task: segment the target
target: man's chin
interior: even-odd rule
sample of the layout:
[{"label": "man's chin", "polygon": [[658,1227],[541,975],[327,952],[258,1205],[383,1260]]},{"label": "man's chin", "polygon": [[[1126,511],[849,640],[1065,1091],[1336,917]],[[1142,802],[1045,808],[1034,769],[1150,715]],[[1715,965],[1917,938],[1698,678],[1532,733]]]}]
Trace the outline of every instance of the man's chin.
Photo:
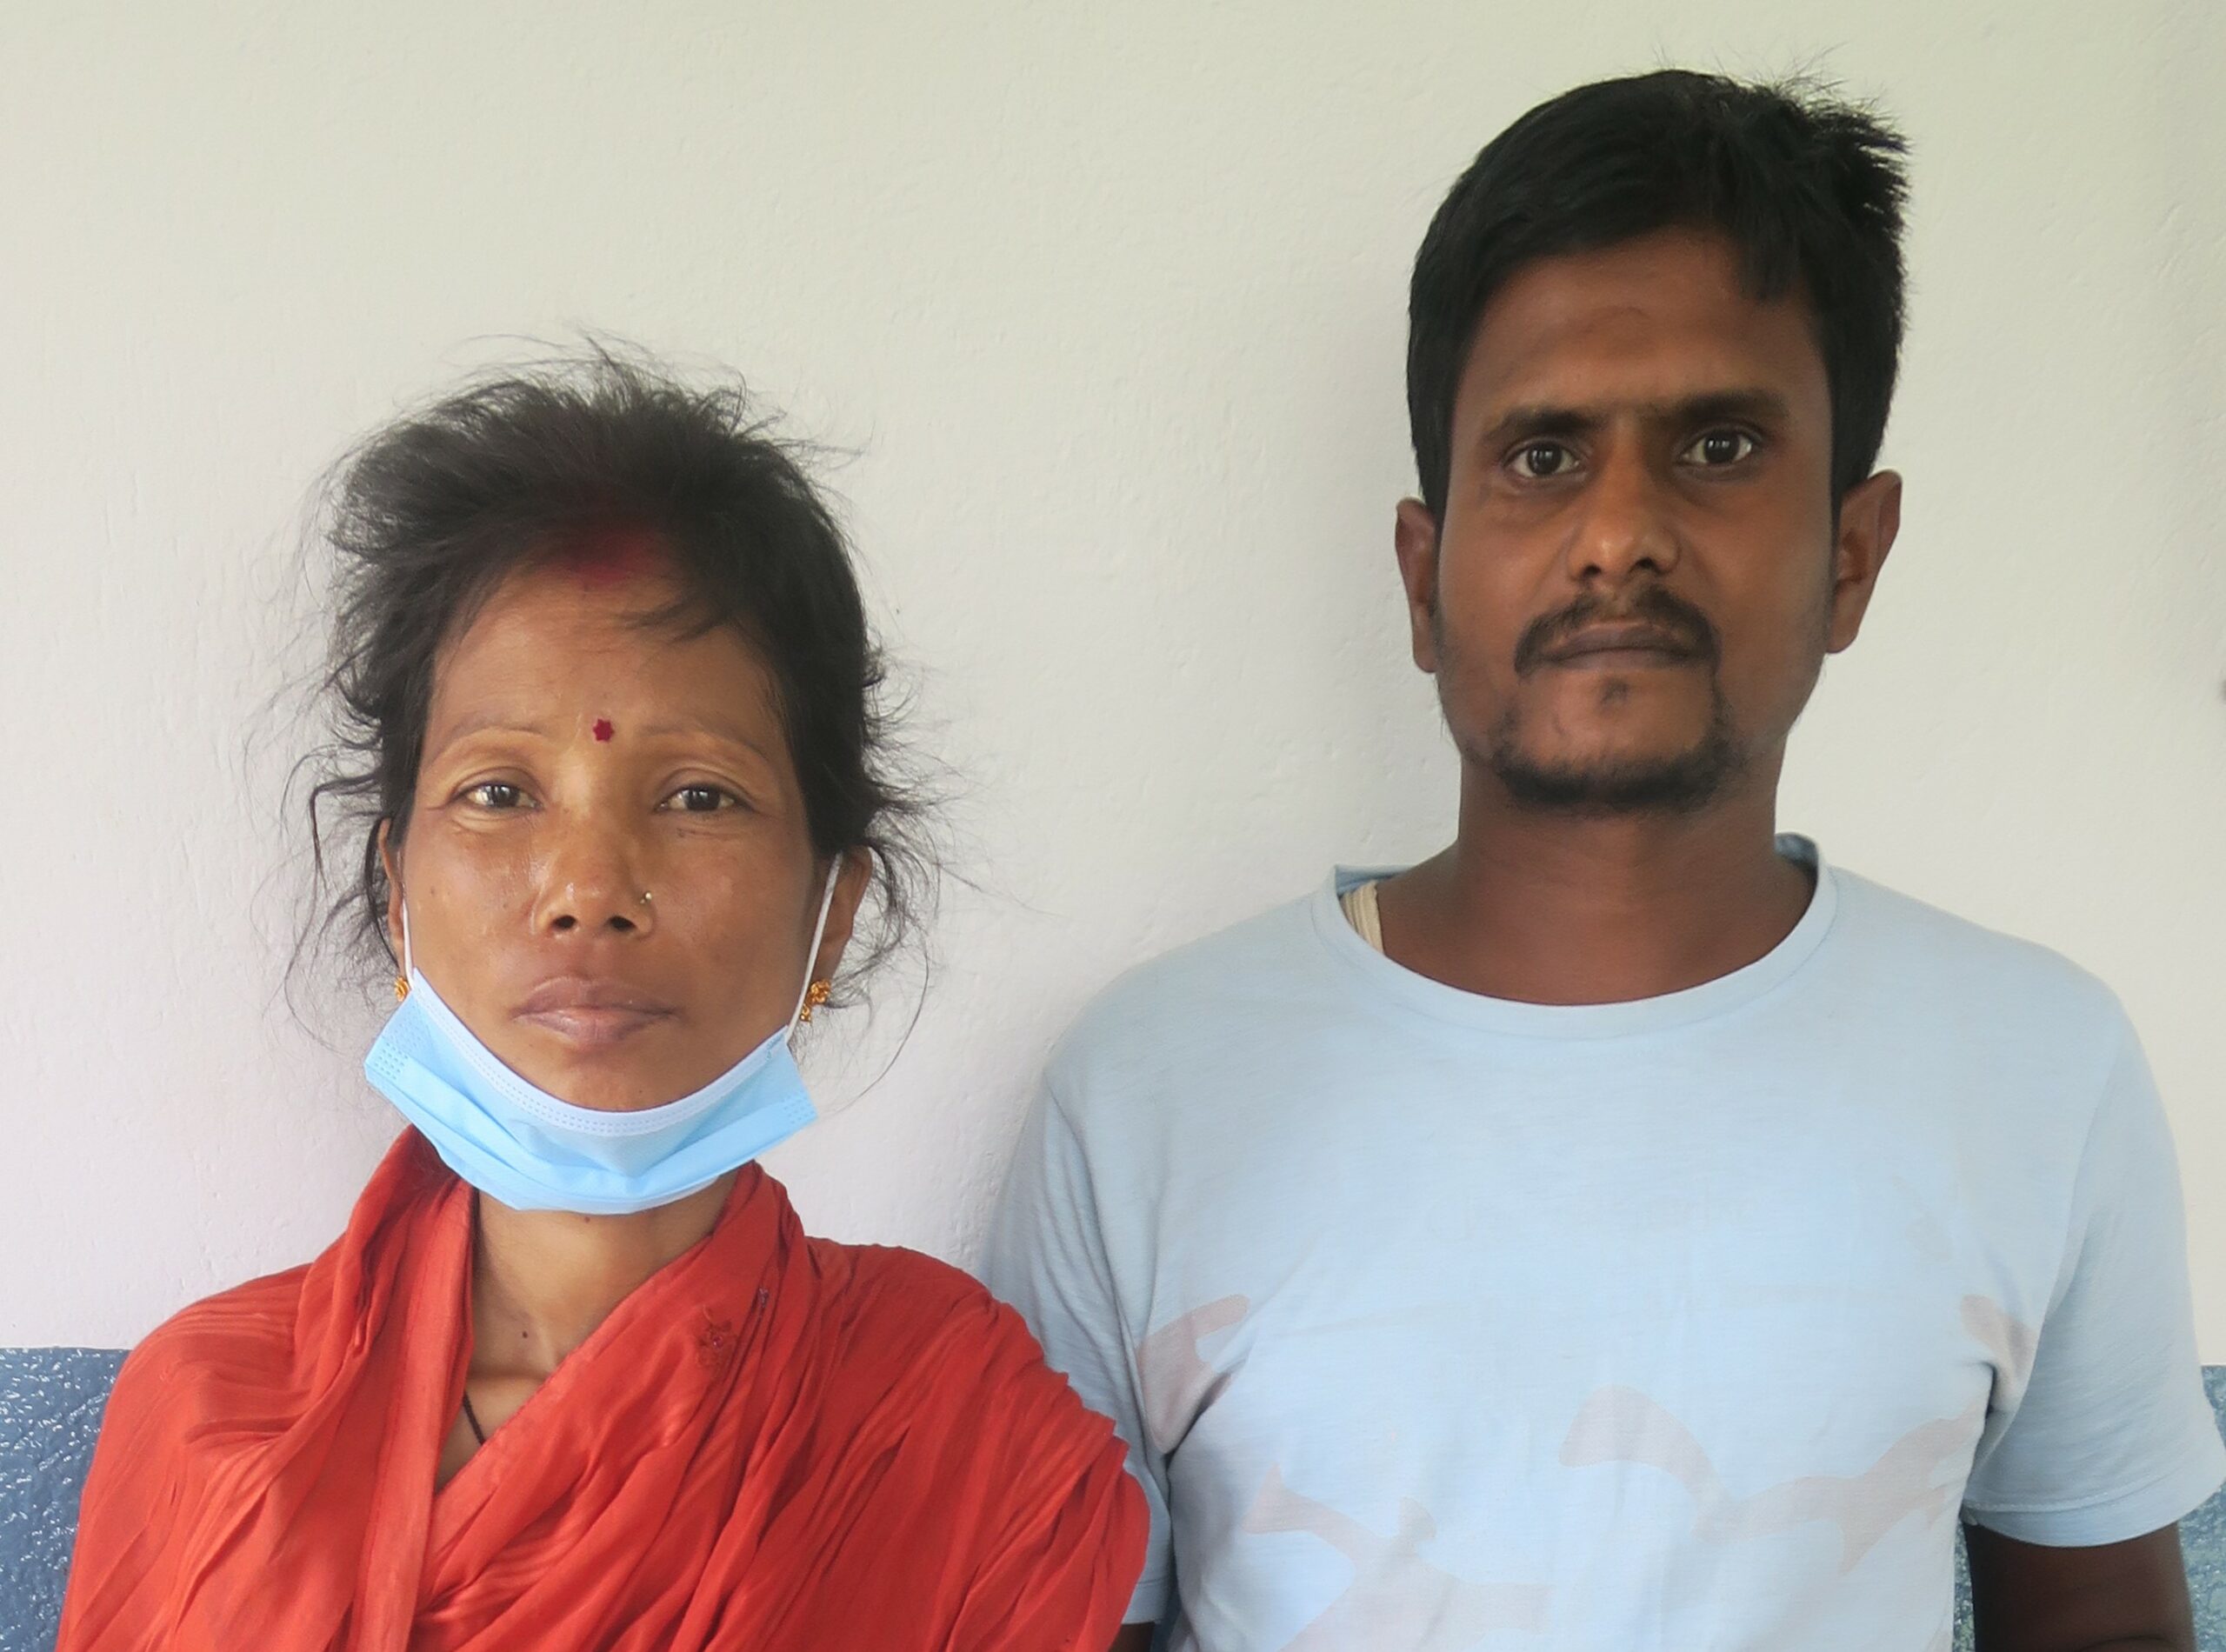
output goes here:
[{"label": "man's chin", "polygon": [[1687,815],[1703,811],[1723,795],[1741,769],[1738,753],[1728,740],[1711,737],[1690,748],[1670,753],[1620,753],[1550,759],[1503,746],[1491,752],[1489,767],[1511,800],[1523,808],[1586,818]]}]

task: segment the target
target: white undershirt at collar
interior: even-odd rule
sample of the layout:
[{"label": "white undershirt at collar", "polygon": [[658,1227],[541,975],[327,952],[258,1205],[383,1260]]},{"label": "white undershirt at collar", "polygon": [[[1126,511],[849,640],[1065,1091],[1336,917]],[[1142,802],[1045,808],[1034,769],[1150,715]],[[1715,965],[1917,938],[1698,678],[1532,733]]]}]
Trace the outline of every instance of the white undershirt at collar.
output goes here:
[{"label": "white undershirt at collar", "polygon": [[1344,890],[1339,896],[1340,905],[1345,917],[1357,935],[1376,952],[1382,955],[1384,950],[1381,930],[1378,896],[1379,879],[1369,879]]}]

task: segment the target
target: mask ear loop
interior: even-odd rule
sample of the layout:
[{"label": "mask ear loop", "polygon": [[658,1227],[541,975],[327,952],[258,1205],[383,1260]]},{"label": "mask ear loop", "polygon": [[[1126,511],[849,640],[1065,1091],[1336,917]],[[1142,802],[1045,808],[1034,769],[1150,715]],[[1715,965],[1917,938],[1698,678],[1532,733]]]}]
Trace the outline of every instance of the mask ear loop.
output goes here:
[{"label": "mask ear loop", "polygon": [[810,992],[819,949],[831,910],[831,906],[843,863],[838,856],[830,866],[816,923],[808,953],[804,980],[787,1028],[786,1036],[792,1041]]},{"label": "mask ear loop", "polygon": [[[414,970],[412,966],[407,915],[406,896],[397,901],[400,917],[401,940],[401,972],[395,980],[395,993],[397,1003],[406,1001],[410,993]],[[397,896],[401,893],[397,885]]]},{"label": "mask ear loop", "polygon": [[[398,910],[400,915],[402,975],[397,983],[397,997],[406,996],[409,981],[413,974],[407,913],[406,891],[403,889],[399,879],[399,855],[396,856],[397,876],[395,881]],[[387,840],[383,838],[383,847]]]}]

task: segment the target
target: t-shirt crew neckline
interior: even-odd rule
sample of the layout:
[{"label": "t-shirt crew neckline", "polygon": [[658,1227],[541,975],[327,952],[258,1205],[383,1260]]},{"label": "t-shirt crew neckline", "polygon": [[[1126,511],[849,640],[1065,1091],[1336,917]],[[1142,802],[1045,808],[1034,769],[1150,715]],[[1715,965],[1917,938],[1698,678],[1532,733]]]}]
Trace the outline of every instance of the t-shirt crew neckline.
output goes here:
[{"label": "t-shirt crew neckline", "polygon": [[1391,876],[1398,868],[1359,869],[1339,866],[1307,904],[1313,928],[1330,952],[1380,996],[1435,1019],[1490,1032],[1550,1039],[1603,1039],[1658,1032],[1703,1022],[1752,1003],[1785,983],[1811,959],[1833,926],[1840,902],[1837,881],[1812,841],[1787,833],[1776,842],[1780,856],[1812,872],[1815,884],[1808,907],[1791,931],[1763,957],[1720,977],[1676,992],[1638,1000],[1583,1005],[1538,1004],[1470,993],[1414,972],[1373,949],[1353,929],[1339,904],[1342,893],[1364,881]]}]

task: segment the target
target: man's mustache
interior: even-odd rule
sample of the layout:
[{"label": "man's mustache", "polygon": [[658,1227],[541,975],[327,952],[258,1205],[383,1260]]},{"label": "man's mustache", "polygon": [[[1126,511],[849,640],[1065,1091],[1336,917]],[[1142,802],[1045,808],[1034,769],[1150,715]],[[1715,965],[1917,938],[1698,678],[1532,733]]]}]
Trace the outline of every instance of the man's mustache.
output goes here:
[{"label": "man's mustache", "polygon": [[1697,607],[1658,585],[1648,585],[1629,597],[1611,600],[1588,593],[1563,609],[1534,621],[1523,633],[1516,647],[1515,665],[1518,675],[1528,675],[1543,664],[1548,652],[1582,630],[1598,624],[1644,624],[1662,632],[1671,645],[1713,665],[1720,659],[1720,640],[1715,626]]}]

